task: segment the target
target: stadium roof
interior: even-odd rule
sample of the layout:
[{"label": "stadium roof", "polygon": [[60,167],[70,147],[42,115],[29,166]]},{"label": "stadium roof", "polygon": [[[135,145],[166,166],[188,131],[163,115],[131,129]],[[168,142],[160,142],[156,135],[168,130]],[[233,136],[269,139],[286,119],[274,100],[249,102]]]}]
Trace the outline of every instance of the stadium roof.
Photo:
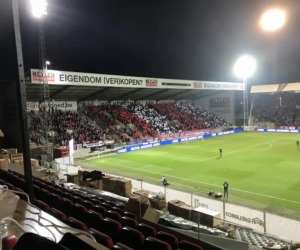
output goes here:
[{"label": "stadium roof", "polygon": [[278,84],[264,85],[252,86],[251,89],[251,93],[255,94],[256,93],[267,93],[286,92],[299,92],[300,90],[300,82],[296,83],[288,83]]},{"label": "stadium roof", "polygon": [[98,74],[71,72],[51,70],[47,70],[47,72],[42,72],[38,69],[31,69],[26,75],[26,92],[28,101],[37,102],[41,100],[41,89],[43,81],[47,80],[49,85],[50,99],[54,100],[75,101],[79,102],[84,101],[98,100],[103,101],[128,100],[192,100],[198,99],[207,96],[211,95],[221,90],[244,90],[244,83],[216,82],[171,79],[163,79],[143,77],[123,76],[119,76]]},{"label": "stadium roof", "polygon": [[[100,100],[106,101],[121,100],[165,100],[192,100],[202,98],[202,97],[211,95],[217,91],[215,90],[201,90],[203,91],[195,90],[169,89],[158,89],[136,88],[124,88],[88,86],[56,85],[49,85],[50,99],[59,100],[77,101]],[[31,84],[26,84],[27,100],[32,102],[36,101],[37,102],[41,100],[41,85]]]}]

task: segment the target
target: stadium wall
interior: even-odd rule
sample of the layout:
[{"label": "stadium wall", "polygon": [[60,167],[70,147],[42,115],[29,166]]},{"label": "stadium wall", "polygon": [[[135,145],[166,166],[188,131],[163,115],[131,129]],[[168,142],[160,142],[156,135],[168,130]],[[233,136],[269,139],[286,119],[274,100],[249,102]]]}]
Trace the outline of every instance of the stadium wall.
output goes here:
[{"label": "stadium wall", "polygon": [[235,96],[234,91],[216,91],[216,93],[211,95],[200,98],[201,99],[194,100],[194,103],[206,108],[217,115],[219,115],[225,119],[227,121],[232,124],[236,123],[235,122]]},{"label": "stadium wall", "polygon": [[151,142],[147,142],[141,145],[137,145],[125,147],[117,150],[117,152],[118,154],[131,152],[144,149],[150,148],[167,145],[178,143],[195,140],[202,139],[229,134],[238,133],[242,131],[240,129],[236,129],[236,130],[221,132],[214,133],[210,133],[198,136],[194,136],[183,138],[179,138],[167,140]]}]

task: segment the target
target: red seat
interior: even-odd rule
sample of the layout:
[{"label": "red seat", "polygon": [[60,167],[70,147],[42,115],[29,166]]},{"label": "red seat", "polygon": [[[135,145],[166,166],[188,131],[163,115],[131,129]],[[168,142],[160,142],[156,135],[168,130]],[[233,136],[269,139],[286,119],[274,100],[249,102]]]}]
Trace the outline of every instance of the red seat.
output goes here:
[{"label": "red seat", "polygon": [[127,246],[132,248],[136,250],[141,250],[143,249],[144,239],[144,235],[136,229],[126,226],[121,230],[120,241],[120,242],[126,245]]},{"label": "red seat", "polygon": [[62,198],[55,206],[55,208],[61,211],[67,215],[68,216],[70,216],[71,208],[73,204],[74,203],[70,200],[66,198]]},{"label": "red seat", "polygon": [[92,210],[89,210],[83,214],[83,218],[82,222],[84,222],[87,226],[89,228],[95,228],[97,230],[101,230],[101,228],[103,217],[102,215]]},{"label": "red seat", "polygon": [[109,218],[104,218],[102,222],[102,231],[105,235],[106,234],[111,237],[114,242],[114,243],[118,242],[118,241],[122,227],[121,223],[119,223],[119,222]]},{"label": "red seat", "polygon": [[110,205],[112,207],[114,207],[116,205],[115,202],[108,200],[104,201],[104,203],[106,203]]},{"label": "red seat", "polygon": [[50,214],[54,217],[62,221],[66,220],[67,216],[62,212],[52,207],[48,212]]},{"label": "red seat", "polygon": [[103,215],[104,217],[107,212],[107,209],[106,208],[101,206],[102,205],[95,205],[93,208],[93,210]]},{"label": "red seat", "polygon": [[93,209],[94,205],[94,203],[91,203],[93,202],[86,200],[84,200],[78,203],[84,206],[88,209]]},{"label": "red seat", "polygon": [[[15,194],[19,196],[21,200],[23,200],[27,202],[28,200],[26,195],[24,194],[18,194],[20,193],[16,194],[18,193]],[[15,187],[14,190],[16,191],[25,193],[22,189],[18,188]]]},{"label": "red seat", "polygon": [[157,239],[150,236],[144,242],[144,250],[172,250],[171,246],[168,244],[162,241]]},{"label": "red seat", "polygon": [[84,213],[87,212],[87,208],[77,203],[75,203],[71,208],[70,215],[75,218],[81,220],[82,220]]},{"label": "red seat", "polygon": [[182,250],[203,250],[203,248],[202,247],[187,241],[183,240],[179,243],[179,248]]},{"label": "red seat", "polygon": [[129,247],[121,243],[118,243],[114,245],[111,249],[112,250],[136,250],[134,249]]},{"label": "red seat", "polygon": [[117,221],[121,221],[122,216],[120,216],[122,215],[118,213],[111,210],[109,210],[105,215],[105,217],[107,217]]},{"label": "red seat", "polygon": [[135,220],[137,220],[137,216],[133,213],[125,211],[123,214],[125,215],[123,216],[126,216]]},{"label": "red seat", "polygon": [[9,183],[4,184],[9,188],[7,189],[9,189],[13,190],[15,187],[15,186]]},{"label": "red seat", "polygon": [[73,203],[78,203],[78,204],[83,201],[83,199],[77,196],[72,196],[71,195],[70,200],[72,200]]},{"label": "red seat", "polygon": [[55,205],[59,203],[59,200],[61,200],[61,197],[58,195],[54,193],[50,193],[50,200],[49,204],[53,207],[57,206]]},{"label": "red seat", "polygon": [[112,209],[110,210],[117,212],[122,215],[123,215],[124,211],[121,209],[117,207],[112,207]]},{"label": "red seat", "polygon": [[95,204],[93,205],[99,205],[103,202],[99,200],[94,198],[90,198],[92,199],[88,199]]},{"label": "red seat", "polygon": [[100,204],[103,208],[104,206],[107,210],[111,210],[112,208],[113,207],[109,204],[105,202],[103,202]]},{"label": "red seat", "polygon": [[156,234],[157,239],[158,239],[167,243],[171,246],[172,250],[176,250],[178,247],[178,238],[175,236],[171,234],[161,231]]},{"label": "red seat", "polygon": [[48,204],[42,201],[38,200],[36,200],[35,205],[39,208],[44,211],[46,211],[50,210],[50,208]]},{"label": "red seat", "polygon": [[82,222],[72,217],[68,217],[64,222],[71,227],[74,228],[81,230],[86,231],[88,230],[86,225]]},{"label": "red seat", "polygon": [[106,247],[110,249],[111,249],[113,245],[113,241],[112,240],[109,236],[105,234],[100,232],[93,228],[90,228],[88,232],[93,235],[97,242]]},{"label": "red seat", "polygon": [[126,216],[123,216],[121,219],[121,223],[123,227],[128,226],[133,228],[137,228],[138,223],[137,222],[137,221],[133,219]]},{"label": "red seat", "polygon": [[141,223],[137,226],[137,230],[143,233],[143,234],[145,238],[150,237],[148,236],[155,237],[156,235],[156,230],[152,227],[148,225]]}]

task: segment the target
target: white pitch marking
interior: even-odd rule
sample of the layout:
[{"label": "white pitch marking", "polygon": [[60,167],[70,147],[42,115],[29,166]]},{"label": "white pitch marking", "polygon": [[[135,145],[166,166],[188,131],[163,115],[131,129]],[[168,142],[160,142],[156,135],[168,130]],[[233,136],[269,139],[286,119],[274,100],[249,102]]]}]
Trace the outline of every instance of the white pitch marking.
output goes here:
[{"label": "white pitch marking", "polygon": [[[170,177],[178,179],[190,181],[203,184],[212,186],[217,187],[222,187],[222,186],[214,184],[198,181],[190,179],[166,174],[142,169],[139,168],[138,170],[140,171],[147,172],[151,173],[158,174],[162,175],[163,174],[167,177]],[[234,188],[231,188],[231,190],[234,190],[240,192],[251,194],[255,195],[269,198],[274,199],[285,201],[289,202],[294,203],[300,204],[300,202],[296,201],[289,200],[276,197],[262,194],[257,193],[243,190]],[[115,165],[118,166],[125,168],[128,168],[137,170],[138,169],[137,168],[126,166],[109,162],[109,164]]]}]

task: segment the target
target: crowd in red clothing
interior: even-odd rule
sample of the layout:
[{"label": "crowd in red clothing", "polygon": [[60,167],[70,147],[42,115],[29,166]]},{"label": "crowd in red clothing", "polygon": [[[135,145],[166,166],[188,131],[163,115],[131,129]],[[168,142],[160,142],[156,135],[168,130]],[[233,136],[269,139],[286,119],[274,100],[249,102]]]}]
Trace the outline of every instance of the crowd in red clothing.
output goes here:
[{"label": "crowd in red clothing", "polygon": [[122,123],[126,125],[129,124],[133,124],[136,126],[135,127],[132,131],[128,132],[129,136],[130,136],[135,139],[138,139],[150,137],[155,137],[157,134],[157,132],[150,128],[150,127],[147,122],[138,116],[126,110],[123,106],[115,105],[106,105],[105,107],[108,113],[109,112],[112,116],[112,117],[118,120]]},{"label": "crowd in red clothing", "polygon": [[197,117],[190,116],[190,115],[186,113],[181,111],[178,107],[173,104],[168,104],[163,103],[161,104],[152,104],[152,107],[162,114],[167,116],[169,120],[173,120],[171,121],[177,120],[182,126],[182,130],[185,131],[191,131],[197,129],[205,129],[206,127],[204,123],[200,121],[197,120]]}]

